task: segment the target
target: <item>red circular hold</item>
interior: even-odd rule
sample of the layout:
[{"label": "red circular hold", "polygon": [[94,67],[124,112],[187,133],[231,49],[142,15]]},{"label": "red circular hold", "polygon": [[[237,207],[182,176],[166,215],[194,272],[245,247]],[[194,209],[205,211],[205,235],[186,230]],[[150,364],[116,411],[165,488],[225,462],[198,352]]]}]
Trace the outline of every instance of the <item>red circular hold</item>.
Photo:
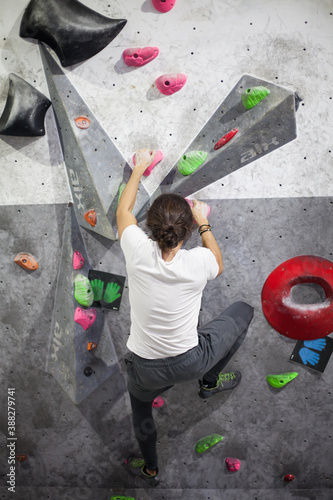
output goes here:
[{"label": "red circular hold", "polygon": [[[270,325],[281,334],[290,338],[300,340],[311,340],[324,337],[333,331],[333,262],[321,257],[309,255],[302,255],[283,262],[268,276],[263,287],[261,297],[263,312]],[[300,284],[313,284],[320,285],[326,294],[324,302],[313,304],[299,304],[294,302],[291,297],[291,291],[293,287]]]}]

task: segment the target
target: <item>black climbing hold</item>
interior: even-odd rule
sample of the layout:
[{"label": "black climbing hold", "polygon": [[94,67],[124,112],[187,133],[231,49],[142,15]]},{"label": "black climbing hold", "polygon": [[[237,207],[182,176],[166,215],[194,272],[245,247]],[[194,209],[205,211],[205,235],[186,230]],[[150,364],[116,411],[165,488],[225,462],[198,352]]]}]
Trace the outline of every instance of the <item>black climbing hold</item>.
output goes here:
[{"label": "black climbing hold", "polygon": [[0,119],[0,134],[12,136],[23,136],[28,137],[45,135],[44,120],[46,112],[51,104],[50,100],[26,81],[13,73],[9,74],[9,87],[6,104]]},{"label": "black climbing hold", "polygon": [[93,371],[92,367],[88,366],[86,367],[85,367],[84,371],[84,375],[88,377],[90,377],[92,375]]},{"label": "black climbing hold", "polygon": [[79,63],[95,55],[107,46],[120,32],[126,24],[127,19],[113,19],[105,17],[84,5],[76,0],[31,0],[24,13],[21,23],[20,34],[21,38],[32,38],[43,42],[50,46],[56,53],[60,60],[61,64],[65,67]]}]

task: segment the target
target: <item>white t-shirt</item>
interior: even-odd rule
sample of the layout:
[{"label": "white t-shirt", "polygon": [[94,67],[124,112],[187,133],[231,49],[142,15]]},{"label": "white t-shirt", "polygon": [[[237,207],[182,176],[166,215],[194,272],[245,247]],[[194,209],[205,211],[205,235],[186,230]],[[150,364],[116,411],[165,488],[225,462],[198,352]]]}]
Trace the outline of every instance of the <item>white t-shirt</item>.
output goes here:
[{"label": "white t-shirt", "polygon": [[218,273],[218,265],[214,255],[208,248],[198,247],[190,250],[180,249],[171,262],[166,262],[162,259],[162,255],[157,243],[151,240],[146,233],[136,225],[130,225],[123,231],[120,244],[125,256],[129,288],[129,297],[131,309],[131,327],[127,348],[142,358],[151,359],[170,357],[181,354],[194,347],[198,344],[197,324],[201,302],[202,292],[208,281],[215,278]]}]

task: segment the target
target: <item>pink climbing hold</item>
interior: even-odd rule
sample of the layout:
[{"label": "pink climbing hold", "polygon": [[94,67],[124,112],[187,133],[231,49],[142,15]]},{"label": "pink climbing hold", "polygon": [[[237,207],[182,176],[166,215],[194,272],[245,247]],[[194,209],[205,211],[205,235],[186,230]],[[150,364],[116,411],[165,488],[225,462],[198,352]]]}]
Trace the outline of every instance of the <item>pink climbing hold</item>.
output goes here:
[{"label": "pink climbing hold", "polygon": [[180,73],[178,74],[166,74],[161,76],[157,78],[155,82],[158,89],[162,94],[166,95],[170,95],[182,89],[186,82],[187,78],[185,74]]},{"label": "pink climbing hold", "polygon": [[74,251],[73,258],[73,268],[76,270],[78,270],[82,268],[84,264],[84,259],[82,255],[79,251]]},{"label": "pink climbing hold", "polygon": [[130,66],[139,67],[144,65],[150,62],[158,56],[160,50],[156,47],[145,47],[143,48],[130,48],[126,49],[123,53],[123,58],[126,65]]},{"label": "pink climbing hold", "polygon": [[94,309],[89,309],[85,310],[79,307],[77,307],[75,311],[74,318],[75,322],[76,322],[81,325],[83,329],[86,330],[93,324],[96,318],[96,310]]},{"label": "pink climbing hold", "polygon": [[[187,201],[191,208],[193,208],[194,203],[192,202],[194,201],[187,199],[189,198],[185,198],[186,202]],[[206,216],[208,217],[210,213],[210,207],[207,203],[207,212]]]},{"label": "pink climbing hold", "polygon": [[[154,151],[155,155],[154,159],[150,166],[147,168],[143,174],[145,177],[149,176],[155,166],[163,159],[163,155],[162,151],[158,150]],[[135,153],[133,156],[133,163],[135,166]]]},{"label": "pink climbing hold", "polygon": [[164,401],[162,397],[161,396],[157,396],[154,400],[152,404],[152,405],[154,408],[158,408],[164,405]]},{"label": "pink climbing hold", "polygon": [[225,460],[227,467],[230,472],[235,472],[239,470],[240,468],[241,463],[239,459],[230,457],[229,457],[225,459]]},{"label": "pink climbing hold", "polygon": [[168,12],[174,7],[176,0],[152,0],[153,5],[157,11],[164,13]]}]

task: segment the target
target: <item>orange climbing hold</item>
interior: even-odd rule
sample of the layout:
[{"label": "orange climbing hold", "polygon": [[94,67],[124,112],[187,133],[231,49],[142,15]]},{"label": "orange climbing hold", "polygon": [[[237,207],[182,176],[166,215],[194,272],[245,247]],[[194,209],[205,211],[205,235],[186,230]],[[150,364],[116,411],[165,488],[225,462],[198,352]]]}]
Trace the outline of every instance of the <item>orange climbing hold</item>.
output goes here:
[{"label": "orange climbing hold", "polygon": [[81,129],[85,129],[89,128],[90,124],[90,120],[85,116],[80,116],[76,118],[75,117],[75,122],[77,127]]},{"label": "orange climbing hold", "polygon": [[84,215],[85,220],[92,226],[95,227],[97,221],[97,217],[96,213],[94,209],[87,211]]},{"label": "orange climbing hold", "polygon": [[25,459],[26,461],[27,455],[25,454],[18,454],[17,453],[16,458],[18,462],[23,462]]},{"label": "orange climbing hold", "polygon": [[96,349],[97,348],[97,344],[93,342],[88,342],[87,349],[88,351],[92,351]]},{"label": "orange climbing hold", "polygon": [[29,253],[23,252],[19,252],[14,259],[14,262],[18,264],[20,266],[27,270],[34,270],[38,269],[38,264],[35,258]]}]

